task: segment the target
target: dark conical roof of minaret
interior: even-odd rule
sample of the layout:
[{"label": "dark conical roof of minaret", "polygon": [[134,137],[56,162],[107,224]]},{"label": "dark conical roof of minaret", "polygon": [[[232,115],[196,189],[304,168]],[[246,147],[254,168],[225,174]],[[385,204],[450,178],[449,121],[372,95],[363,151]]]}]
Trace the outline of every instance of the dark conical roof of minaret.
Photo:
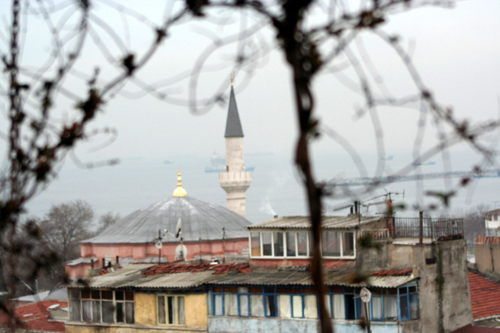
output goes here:
[{"label": "dark conical roof of minaret", "polygon": [[224,138],[237,137],[244,137],[242,128],[239,115],[237,106],[234,92],[232,78],[231,80],[231,88],[229,104],[225,134]]}]

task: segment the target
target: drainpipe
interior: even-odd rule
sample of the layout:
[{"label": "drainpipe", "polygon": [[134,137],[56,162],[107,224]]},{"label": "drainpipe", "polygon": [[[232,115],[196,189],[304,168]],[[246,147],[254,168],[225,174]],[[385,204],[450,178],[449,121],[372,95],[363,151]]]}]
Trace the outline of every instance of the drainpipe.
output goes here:
[{"label": "drainpipe", "polygon": [[422,246],[423,244],[423,211],[419,211],[419,245]]},{"label": "drainpipe", "polygon": [[492,243],[489,238],[488,240],[487,238],[489,245],[490,249],[491,263],[492,269],[492,273],[496,272],[495,271],[494,259],[493,254],[493,250]]}]

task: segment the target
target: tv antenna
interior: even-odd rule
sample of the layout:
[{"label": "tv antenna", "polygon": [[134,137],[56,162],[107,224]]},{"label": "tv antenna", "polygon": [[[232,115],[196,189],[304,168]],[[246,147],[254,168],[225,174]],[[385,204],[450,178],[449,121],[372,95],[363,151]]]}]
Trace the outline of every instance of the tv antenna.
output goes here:
[{"label": "tv antenna", "polygon": [[155,246],[159,251],[158,264],[162,263],[161,262],[161,256],[162,242],[163,238],[167,235],[168,231],[168,229],[164,229],[163,235],[161,231],[162,230],[158,230],[158,238],[156,238],[153,242]]}]

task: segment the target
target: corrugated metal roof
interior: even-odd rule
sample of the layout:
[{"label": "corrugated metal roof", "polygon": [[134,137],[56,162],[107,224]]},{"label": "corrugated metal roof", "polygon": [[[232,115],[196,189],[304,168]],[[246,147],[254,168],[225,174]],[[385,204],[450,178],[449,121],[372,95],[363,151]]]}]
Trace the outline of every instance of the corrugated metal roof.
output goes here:
[{"label": "corrugated metal roof", "polygon": [[213,275],[214,271],[209,270],[195,273],[190,272],[170,274],[159,274],[145,277],[142,273],[145,270],[156,265],[136,264],[124,265],[123,268],[110,273],[89,278],[84,280],[86,284],[76,281],[71,283],[68,287],[75,288],[107,288],[116,289],[139,288],[149,289],[162,288],[193,288],[201,285],[221,275]]},{"label": "corrugated metal roof", "polygon": [[[247,226],[250,229],[266,228],[273,229],[309,229],[311,225],[309,216],[287,216],[283,217],[280,217],[267,221]],[[362,216],[360,220],[354,215],[349,216],[322,216],[323,229],[350,229],[362,224],[366,224],[379,221],[381,217],[368,217]]]},{"label": "corrugated metal roof", "polygon": [[231,87],[228,112],[226,126],[225,134],[224,138],[235,137],[244,137],[236,102],[233,86]]},{"label": "corrugated metal roof", "polygon": [[[174,233],[178,220],[182,218],[182,232],[184,241],[213,240],[222,239],[222,230],[224,226],[227,239],[244,238],[248,236],[247,226],[251,223],[240,215],[221,206],[188,197],[174,197],[154,204],[145,209],[139,210],[125,217],[105,230],[99,235],[93,238],[82,241],[81,243],[108,244],[115,243],[146,243],[151,242],[158,237],[158,231],[168,229],[170,233]],[[180,241],[170,234],[163,239],[164,243]]]},{"label": "corrugated metal roof", "polygon": [[[220,285],[280,285],[284,286],[289,285],[313,285],[310,273],[306,272],[274,271],[275,272],[254,271],[249,273],[229,275],[211,282],[211,284]],[[350,282],[350,274],[334,272],[336,273],[325,273],[325,284],[332,286],[343,286],[360,287],[367,286],[385,288],[394,288],[405,284],[417,278],[413,275],[401,276],[370,276],[367,283],[354,283]]]}]

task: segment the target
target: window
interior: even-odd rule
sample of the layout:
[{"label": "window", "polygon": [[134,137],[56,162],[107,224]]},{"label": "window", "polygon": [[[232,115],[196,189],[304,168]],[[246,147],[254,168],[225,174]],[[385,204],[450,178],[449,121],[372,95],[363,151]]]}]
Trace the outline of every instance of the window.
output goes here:
[{"label": "window", "polygon": [[[417,286],[411,285],[397,288],[370,288],[372,295],[371,300],[368,306],[368,311],[373,321],[401,321],[418,318],[418,299]],[[327,308],[332,319],[346,319],[353,320],[365,317],[365,307],[359,296],[360,289],[347,287],[330,287],[329,293],[326,298]]]},{"label": "window", "polygon": [[184,296],[174,295],[157,295],[157,316],[158,324],[163,325],[185,325],[185,307],[184,303],[185,299]]},{"label": "window", "polygon": [[314,319],[318,318],[318,312],[316,296],[313,288],[296,287],[292,288],[286,287],[282,287],[212,287],[212,314],[215,316],[266,317],[297,318],[309,318]]},{"label": "window", "polygon": [[262,237],[262,255],[265,256],[273,256],[272,249],[272,233],[270,232],[263,232],[261,233]]},{"label": "window", "polygon": [[404,286],[398,288],[399,302],[399,313],[401,321],[418,318],[418,297],[417,290],[416,286]]},{"label": "window", "polygon": [[286,232],[286,237],[287,251],[286,256],[289,257],[293,257],[297,256],[296,236],[297,233],[293,232]]},{"label": "window", "polygon": [[[311,232],[305,231],[288,231],[284,232],[280,231],[256,232],[250,232],[251,252],[251,257],[275,257],[279,258],[288,257],[311,257],[313,254],[314,243]],[[332,258],[341,258],[346,257],[351,258],[355,258],[355,232],[323,231],[321,242],[322,256]]]},{"label": "window", "polygon": [[[212,315],[217,316],[262,317],[272,317],[302,319],[318,319],[318,301],[314,289],[310,287],[298,286],[280,286],[264,287],[260,286],[248,287],[212,287]],[[372,295],[368,308],[368,314],[373,321],[401,321],[418,318],[418,296],[416,284],[397,288],[370,288]],[[365,313],[366,308],[359,296],[360,288],[331,286],[325,298],[326,305],[332,319],[343,319],[354,320],[367,317]]]},{"label": "window", "polygon": [[275,232],[273,233],[274,245],[274,256],[280,257],[284,256],[284,241],[283,237],[284,233],[282,232]]},{"label": "window", "polygon": [[251,237],[250,243],[251,245],[251,256],[254,257],[259,257],[261,256],[260,241],[260,233],[258,232],[252,232],[250,233]]},{"label": "window", "polygon": [[120,290],[113,291],[111,290],[69,289],[70,307],[70,321],[79,321],[103,323],[122,323],[131,324],[135,323],[135,313],[134,294],[132,291]]}]

